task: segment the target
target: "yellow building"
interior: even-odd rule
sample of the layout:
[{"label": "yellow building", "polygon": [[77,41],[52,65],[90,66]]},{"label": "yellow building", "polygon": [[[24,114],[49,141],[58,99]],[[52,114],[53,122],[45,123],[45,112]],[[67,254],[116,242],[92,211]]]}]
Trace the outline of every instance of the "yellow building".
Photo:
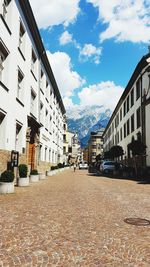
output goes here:
[{"label": "yellow building", "polygon": [[103,130],[101,130],[97,132],[91,132],[91,134],[88,145],[89,151],[89,164],[90,164],[96,161],[96,156],[100,154],[101,156],[103,153],[103,140],[102,136],[103,134]]}]

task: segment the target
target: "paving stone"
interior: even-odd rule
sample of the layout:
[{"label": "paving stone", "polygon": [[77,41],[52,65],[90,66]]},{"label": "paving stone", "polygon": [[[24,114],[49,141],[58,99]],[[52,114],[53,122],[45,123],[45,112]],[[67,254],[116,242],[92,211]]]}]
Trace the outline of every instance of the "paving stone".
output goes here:
[{"label": "paving stone", "polygon": [[96,266],[103,267],[150,267],[150,226],[137,226],[126,224],[124,218],[144,218],[150,220],[150,184],[139,184],[135,181],[114,179],[109,178],[92,176],[88,175],[87,171],[78,170],[74,173],[71,169],[35,184],[30,184],[30,187],[24,188],[15,187],[15,193],[11,195],[0,195],[0,267],[57,267],[92,267]]}]

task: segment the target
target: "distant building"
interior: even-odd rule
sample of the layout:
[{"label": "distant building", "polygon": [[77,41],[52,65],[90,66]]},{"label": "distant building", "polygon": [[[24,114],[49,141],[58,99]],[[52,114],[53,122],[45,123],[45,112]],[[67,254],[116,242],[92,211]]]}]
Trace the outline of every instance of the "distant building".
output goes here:
[{"label": "distant building", "polygon": [[88,151],[88,147],[87,147],[83,149],[83,161],[89,162],[88,161],[89,155]]},{"label": "distant building", "polygon": [[91,132],[90,138],[88,143],[89,155],[89,164],[90,164],[96,161],[96,156],[100,154],[101,156],[103,153],[103,136],[102,138],[104,130],[105,129],[102,129],[97,132]]},{"label": "distant building", "polygon": [[129,144],[132,140],[132,138],[137,139],[137,136],[141,136],[142,141],[146,146],[146,153],[144,161],[147,166],[150,166],[150,52],[143,57],[137,65],[117,105],[103,134],[104,140],[104,151],[109,151],[112,146],[117,145],[122,146],[124,153],[123,159],[129,162],[132,158],[132,154],[129,148]]},{"label": "distant building", "polygon": [[12,151],[19,151],[19,163],[26,163],[30,169],[36,168],[40,171],[45,171],[49,169],[51,165],[55,165],[63,161],[63,117],[65,110],[59,90],[57,85],[49,62],[37,27],[35,19],[28,0],[2,0],[0,3],[0,172],[7,168],[7,164],[11,159],[11,155]]},{"label": "distant building", "polygon": [[72,138],[72,155],[73,161],[79,162],[79,160],[80,162],[82,157],[81,152],[81,148],[80,143],[78,138],[78,134],[76,132]]}]

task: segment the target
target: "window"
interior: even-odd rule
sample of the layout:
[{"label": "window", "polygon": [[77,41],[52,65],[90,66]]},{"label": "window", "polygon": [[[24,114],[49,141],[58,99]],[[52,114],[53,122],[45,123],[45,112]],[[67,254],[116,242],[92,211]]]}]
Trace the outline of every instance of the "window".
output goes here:
[{"label": "window", "polygon": [[120,110],[120,121],[122,121],[122,107]]},{"label": "window", "polygon": [[51,149],[49,149],[49,162],[51,162]]},{"label": "window", "polygon": [[51,133],[52,127],[52,116],[50,114],[49,121],[49,130]]},{"label": "window", "polygon": [[134,130],[134,113],[131,117],[131,132],[135,131]]},{"label": "window", "polygon": [[45,162],[47,159],[47,147],[45,147]]},{"label": "window", "polygon": [[139,107],[136,112],[137,120],[137,127],[138,129],[141,125],[141,109]]},{"label": "window", "polygon": [[140,79],[138,79],[138,81],[136,83],[136,100],[140,97],[140,93],[141,85]]},{"label": "window", "polygon": [[124,117],[126,114],[126,100],[124,103]]},{"label": "window", "polygon": [[66,147],[64,145],[63,150],[63,154],[67,153],[66,152]]},{"label": "window", "polygon": [[122,127],[120,130],[120,141],[122,141]]},{"label": "window", "polygon": [[48,110],[46,108],[45,113],[45,127],[48,131]]},{"label": "window", "polygon": [[117,133],[115,136],[115,145],[117,145]]},{"label": "window", "polygon": [[124,124],[124,139],[126,136],[126,124]]},{"label": "window", "polygon": [[66,134],[64,134],[63,137],[63,142],[66,142]]},{"label": "window", "polygon": [[112,124],[112,134],[114,131],[114,121]]},{"label": "window", "polygon": [[43,123],[43,118],[44,120],[43,116],[44,118],[43,114],[44,116],[43,111],[43,104],[44,103],[40,102],[40,123],[44,124]]},{"label": "window", "polygon": [[5,144],[6,132],[6,127],[5,129],[6,125],[6,113],[2,110],[0,108],[0,147],[1,149],[5,148]]},{"label": "window", "polygon": [[127,98],[127,113],[129,110],[129,95]]},{"label": "window", "polygon": [[119,142],[119,132],[117,132],[117,145]]},{"label": "window", "polygon": [[3,0],[2,9],[2,15],[5,20],[7,19],[8,7],[11,1],[12,0]]},{"label": "window", "polygon": [[36,94],[32,88],[31,91],[31,102],[30,111],[35,117],[36,115]]},{"label": "window", "polygon": [[0,81],[4,82],[4,75],[6,72],[6,59],[9,53],[8,49],[6,47],[1,38],[0,39]]},{"label": "window", "polygon": [[34,51],[33,50],[32,48],[31,64],[31,68],[32,74],[36,76],[36,70],[37,72],[36,64],[37,58]]},{"label": "window", "polygon": [[25,38],[24,40],[25,34],[25,30],[23,25],[21,21],[20,22],[19,37],[19,50],[20,48],[21,52],[24,52],[25,46]]},{"label": "window", "polygon": [[15,145],[15,150],[20,151],[18,152],[22,152],[22,130],[21,132],[22,128],[22,124],[17,121],[16,122],[16,130]]},{"label": "window", "polygon": [[18,82],[17,93],[17,97],[19,100],[23,100],[23,83],[24,75],[20,69],[18,69]]},{"label": "window", "polygon": [[116,128],[119,124],[119,112],[116,116],[115,121],[115,126]]},{"label": "window", "polygon": [[130,124],[128,123],[130,123],[128,118],[127,123],[127,135],[131,134],[130,133]]},{"label": "window", "polygon": [[131,92],[131,108],[134,104],[134,87]]}]

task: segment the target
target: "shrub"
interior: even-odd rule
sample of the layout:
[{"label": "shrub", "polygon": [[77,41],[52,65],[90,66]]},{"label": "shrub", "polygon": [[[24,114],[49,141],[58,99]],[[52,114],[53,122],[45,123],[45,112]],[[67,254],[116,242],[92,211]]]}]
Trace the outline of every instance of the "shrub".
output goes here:
[{"label": "shrub", "polygon": [[58,163],[58,168],[63,168],[65,166],[61,163]]},{"label": "shrub", "polygon": [[1,172],[0,182],[3,182],[10,183],[14,181],[14,173],[12,172],[13,171],[8,170],[4,171],[2,174]]},{"label": "shrub", "polygon": [[30,175],[38,175],[38,173],[37,169],[33,169],[32,171],[31,169]]},{"label": "shrub", "polygon": [[22,179],[23,178],[27,177],[27,174],[28,170],[27,165],[23,164],[20,164],[18,168],[19,168],[19,175]]},{"label": "shrub", "polygon": [[55,166],[51,166],[51,170],[55,170]]}]

